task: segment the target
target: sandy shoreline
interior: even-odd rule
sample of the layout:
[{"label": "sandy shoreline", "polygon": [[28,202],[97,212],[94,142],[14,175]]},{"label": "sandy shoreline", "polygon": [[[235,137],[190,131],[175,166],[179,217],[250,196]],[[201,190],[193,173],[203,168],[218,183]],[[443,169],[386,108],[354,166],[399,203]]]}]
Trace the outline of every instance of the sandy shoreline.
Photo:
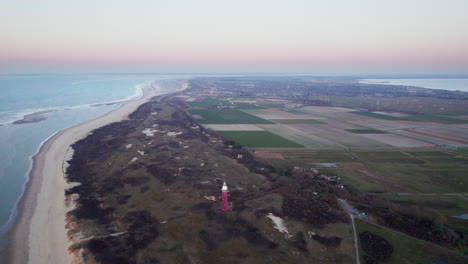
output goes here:
[{"label": "sandy shoreline", "polygon": [[[65,180],[63,173],[63,165],[69,146],[78,140],[85,137],[90,132],[95,129],[111,123],[123,120],[140,105],[148,101],[155,96],[176,91],[163,91],[157,84],[145,89],[142,98],[122,104],[122,106],[96,119],[70,127],[57,133],[43,143],[38,152],[33,158],[33,166],[30,173],[30,178],[26,186],[25,191],[18,205],[16,220],[12,227],[7,233],[7,237],[10,242],[2,259],[6,257],[6,263],[63,264],[72,262],[72,255],[67,251],[71,243],[66,235],[65,220],[66,214],[70,208],[65,207],[65,198],[64,193],[70,186]],[[185,82],[183,88],[188,87]]]}]

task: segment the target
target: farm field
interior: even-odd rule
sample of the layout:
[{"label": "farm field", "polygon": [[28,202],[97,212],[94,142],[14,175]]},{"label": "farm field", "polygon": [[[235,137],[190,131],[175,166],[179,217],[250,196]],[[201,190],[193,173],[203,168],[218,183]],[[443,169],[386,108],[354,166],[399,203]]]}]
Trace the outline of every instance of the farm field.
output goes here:
[{"label": "farm field", "polygon": [[318,96],[317,99],[326,100],[330,100],[331,103],[335,105],[339,105],[344,107],[374,109],[378,111],[387,111],[394,112],[394,111],[406,113],[420,113],[442,115],[466,115],[466,100],[447,100],[438,98],[424,97],[420,97],[416,100],[411,97],[399,97],[396,104],[394,98],[370,97],[359,97],[337,96]]},{"label": "farm field", "polygon": [[273,133],[281,136],[304,146],[308,148],[342,148],[341,146],[332,142],[316,136],[310,133],[307,133],[290,127],[285,125],[275,124],[271,125],[257,125],[267,131],[269,131]]},{"label": "farm field", "polygon": [[[382,262],[378,262],[376,263],[401,264],[418,264],[435,263],[432,259],[440,259],[448,263],[463,263],[466,259],[447,250],[444,250],[409,237],[396,232],[371,225],[359,220],[355,220],[358,235],[366,231],[379,236],[388,241],[393,246],[393,252],[389,258]],[[362,249],[362,241],[359,241],[360,247],[361,263],[365,263],[363,256],[365,253]]]},{"label": "farm field", "polygon": [[452,124],[464,124],[468,123],[468,120],[461,119],[449,116],[438,115],[428,114],[423,114],[419,115],[414,115],[406,117],[405,116],[405,120],[411,121],[426,122],[434,122]]},{"label": "farm field", "polygon": [[315,115],[302,112],[298,113],[299,112],[289,111],[285,111],[281,109],[276,109],[272,108],[274,109],[247,109],[242,111],[256,116],[260,118],[269,119],[314,119],[319,121],[323,121],[325,122],[322,117]]},{"label": "farm field", "polygon": [[[406,137],[411,138],[430,143],[437,145],[444,145],[451,146],[459,148],[464,147],[468,147],[468,144],[458,142],[443,138],[436,137],[419,133],[412,132],[407,130],[400,130],[396,131],[393,131],[394,134],[400,135]],[[464,133],[461,131],[459,131],[459,133]]]},{"label": "farm field", "polygon": [[[436,145],[444,145],[464,147],[468,145],[443,138],[438,138],[428,135],[411,132],[411,129],[423,129],[435,128],[440,134],[446,130],[445,136],[459,136],[468,125],[449,125],[421,122],[393,120],[404,118],[399,116],[390,116],[392,120],[370,119],[365,116],[349,113],[350,109],[335,107],[319,107],[310,106],[300,109],[308,114],[296,114],[277,109],[215,110],[204,110],[194,109],[189,112],[205,117],[199,122],[244,146],[270,148],[284,159],[265,159],[272,165],[284,168],[294,166],[313,166],[318,163],[336,163],[338,167],[326,169],[331,172],[343,177],[349,184],[364,192],[403,192],[426,193],[461,193],[468,192],[468,178],[465,173],[468,169],[468,157],[458,157],[452,152],[435,149]],[[285,147],[304,147],[310,150],[276,150]],[[313,122],[313,124],[300,124],[296,122]],[[283,124],[275,124],[266,119],[278,122]],[[315,123],[325,121],[326,124]]]},{"label": "farm field", "polygon": [[303,146],[282,137],[274,134],[267,131],[219,131],[220,134],[238,143],[243,146],[248,147],[303,147]]},{"label": "farm field", "polygon": [[336,129],[346,130],[361,129],[367,129],[369,128],[365,127],[351,123],[352,122],[347,122],[343,120],[339,120],[328,118],[326,119],[321,119],[327,122],[326,123],[326,124]]},{"label": "farm field", "polygon": [[468,126],[467,124],[447,125],[431,123],[424,123],[420,128],[420,129],[432,132],[438,134],[446,136],[454,137],[463,139],[468,140],[468,133],[462,133],[468,131]]},{"label": "farm field", "polygon": [[389,132],[390,131],[406,129],[410,129],[419,127],[421,125],[420,123],[412,122],[395,121],[378,119],[354,119],[349,121],[350,123],[364,127],[380,130]]},{"label": "farm field", "polygon": [[389,147],[389,145],[384,143],[379,142],[341,129],[337,129],[326,125],[320,125],[298,124],[291,125],[291,127],[295,129],[300,130],[306,133],[314,135],[337,144],[343,147]]},{"label": "farm field", "polygon": [[238,110],[211,110],[197,109],[193,109],[188,111],[192,114],[202,116],[204,119],[197,120],[202,124],[271,124],[272,122],[243,112]]},{"label": "farm field", "polygon": [[343,107],[331,107],[311,106],[306,106],[300,109],[304,111],[306,111],[304,112],[319,114],[327,115],[340,113],[344,113],[348,112],[353,111],[352,109]]},{"label": "farm field", "polygon": [[388,133],[383,131],[375,129],[347,129],[347,131],[357,134],[381,134]]},{"label": "farm field", "polygon": [[468,123],[468,120],[461,119],[448,116],[429,114],[410,115],[403,117],[398,117],[390,115],[382,114],[373,112],[361,111],[354,111],[349,113],[351,113],[370,117],[375,118],[387,120],[412,121],[421,122],[434,122],[452,124],[463,124]]},{"label": "farm field", "polygon": [[290,113],[297,114],[307,114],[305,112],[295,109],[288,109],[286,110]]},{"label": "farm field", "polygon": [[405,120],[405,118],[401,117],[397,117],[383,114],[371,112],[363,111],[354,111],[349,113],[361,115],[363,116],[375,118],[387,120]]},{"label": "farm field", "polygon": [[414,139],[394,134],[362,134],[363,138],[364,137],[390,145],[394,147],[398,147],[402,148],[407,147],[413,148],[411,147],[430,147],[435,145],[433,144]]},{"label": "farm field", "polygon": [[325,124],[325,122],[320,121],[313,119],[270,119],[270,121],[272,121],[276,123],[285,124]]}]

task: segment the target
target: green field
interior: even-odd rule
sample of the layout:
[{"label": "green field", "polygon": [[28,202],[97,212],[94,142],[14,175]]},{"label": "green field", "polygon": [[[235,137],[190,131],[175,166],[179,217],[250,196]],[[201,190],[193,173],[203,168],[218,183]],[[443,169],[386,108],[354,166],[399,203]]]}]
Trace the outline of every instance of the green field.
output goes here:
[{"label": "green field", "polygon": [[[400,264],[422,264],[435,263],[431,260],[435,258],[441,259],[448,263],[465,263],[466,259],[460,256],[455,253],[432,246],[420,241],[403,235],[399,233],[377,227],[358,220],[356,220],[356,230],[358,234],[368,231],[385,239],[393,246],[394,250],[390,258],[383,262],[377,262],[377,263]],[[361,263],[365,263],[363,256],[365,254],[362,250],[360,245]]]},{"label": "green field", "polygon": [[269,119],[272,121],[276,123],[283,124],[327,124],[324,122],[313,119]]},{"label": "green field", "polygon": [[202,124],[273,124],[269,121],[237,110],[211,110],[193,109],[188,111],[193,114],[202,116],[205,119],[196,120]]},{"label": "green field", "polygon": [[375,129],[348,129],[347,131],[358,134],[378,134],[387,133],[387,132]]},{"label": "green field", "polygon": [[248,147],[304,147],[296,143],[274,134],[266,131],[217,131],[222,135],[234,141],[243,146]]},{"label": "green field", "polygon": [[435,122],[453,124],[461,124],[468,123],[468,120],[461,119],[448,116],[429,114],[424,114],[412,115],[404,117],[396,117],[377,113],[362,111],[353,111],[349,113],[351,113],[370,117],[387,120],[411,121],[426,122]]}]

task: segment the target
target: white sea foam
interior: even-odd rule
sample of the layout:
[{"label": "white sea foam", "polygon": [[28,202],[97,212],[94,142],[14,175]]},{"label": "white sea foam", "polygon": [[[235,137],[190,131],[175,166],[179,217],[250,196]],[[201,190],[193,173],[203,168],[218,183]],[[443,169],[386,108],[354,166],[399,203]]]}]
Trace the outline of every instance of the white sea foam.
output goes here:
[{"label": "white sea foam", "polygon": [[112,101],[98,102],[89,104],[71,105],[64,105],[51,107],[37,108],[29,108],[17,110],[12,110],[0,112],[0,125],[10,124],[16,121],[22,120],[25,116],[41,112],[48,112],[68,110],[78,109],[102,105],[115,104],[119,104],[134,100],[140,99],[144,94],[143,89],[151,87],[154,81],[148,81],[141,84],[136,85],[133,94],[122,99]]}]

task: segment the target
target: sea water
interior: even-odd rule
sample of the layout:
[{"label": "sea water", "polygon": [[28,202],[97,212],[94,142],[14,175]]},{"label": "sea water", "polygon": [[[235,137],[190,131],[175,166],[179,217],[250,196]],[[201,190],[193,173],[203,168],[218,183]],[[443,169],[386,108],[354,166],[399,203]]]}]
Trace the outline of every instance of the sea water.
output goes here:
[{"label": "sea water", "polygon": [[410,86],[427,88],[432,89],[439,89],[453,91],[461,91],[468,92],[468,78],[446,78],[442,79],[428,78],[421,78],[417,79],[364,79],[359,81],[366,83],[380,84],[399,85]]},{"label": "sea water", "polygon": [[[39,149],[42,143],[57,132],[66,128],[98,117],[119,107],[119,102],[139,98],[142,94],[141,86],[153,80],[186,78],[189,76],[173,75],[159,75],[155,76],[143,75],[93,75],[87,76],[65,75],[16,75],[12,76],[0,76],[0,230],[0,234],[8,228],[16,212],[16,205],[24,190],[32,164],[32,157]],[[43,111],[50,111],[43,114],[47,119],[35,123],[13,124],[13,122],[21,119],[24,115]]]}]

